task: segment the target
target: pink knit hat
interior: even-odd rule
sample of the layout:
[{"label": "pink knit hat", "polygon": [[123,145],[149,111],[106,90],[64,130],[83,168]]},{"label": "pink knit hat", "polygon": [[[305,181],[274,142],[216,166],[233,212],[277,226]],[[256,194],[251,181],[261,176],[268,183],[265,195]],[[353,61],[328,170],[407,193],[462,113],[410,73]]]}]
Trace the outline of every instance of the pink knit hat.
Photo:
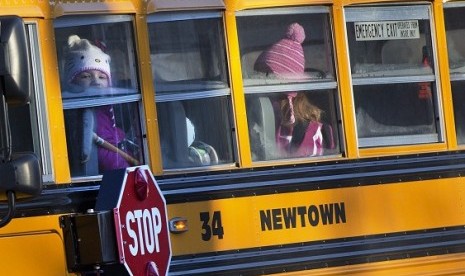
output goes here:
[{"label": "pink knit hat", "polygon": [[305,40],[305,32],[302,26],[297,23],[289,24],[284,38],[280,40],[265,51],[258,57],[253,68],[257,71],[267,73],[273,73],[282,77],[287,77],[291,75],[300,74],[304,72],[305,62],[303,50],[301,43]]},{"label": "pink knit hat", "polygon": [[[305,39],[305,32],[302,26],[297,23],[289,25],[285,34],[285,37],[273,45],[259,56],[256,61],[254,66],[254,70],[266,73],[272,73],[283,78],[297,78],[304,73],[305,61],[302,43]],[[289,119],[291,124],[295,122],[293,106],[293,99],[296,95],[295,91],[292,93],[288,93],[288,97],[291,114]]]}]

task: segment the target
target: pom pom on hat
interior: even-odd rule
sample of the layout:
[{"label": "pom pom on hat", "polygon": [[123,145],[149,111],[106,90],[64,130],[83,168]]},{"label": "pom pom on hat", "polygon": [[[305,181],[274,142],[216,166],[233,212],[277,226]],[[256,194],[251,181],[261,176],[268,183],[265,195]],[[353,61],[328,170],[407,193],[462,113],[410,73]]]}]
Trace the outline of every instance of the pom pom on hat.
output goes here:
[{"label": "pom pom on hat", "polygon": [[64,82],[67,84],[71,83],[76,76],[82,72],[89,70],[97,70],[102,72],[107,75],[109,81],[111,84],[110,60],[111,62],[110,56],[105,53],[98,47],[91,44],[89,40],[83,39],[76,35],[71,35],[68,39],[68,51],[66,55],[64,74]]},{"label": "pom pom on hat", "polygon": [[302,26],[297,23],[292,23],[294,24],[289,25],[287,30],[286,33],[286,37],[300,44],[305,40],[305,32]]}]

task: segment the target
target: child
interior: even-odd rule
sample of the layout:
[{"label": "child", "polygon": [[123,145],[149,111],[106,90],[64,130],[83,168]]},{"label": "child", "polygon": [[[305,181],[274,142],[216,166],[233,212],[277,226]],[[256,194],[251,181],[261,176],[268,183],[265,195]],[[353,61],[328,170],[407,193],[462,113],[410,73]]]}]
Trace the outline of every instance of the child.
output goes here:
[{"label": "child", "polygon": [[[302,157],[319,155],[323,155],[323,148],[322,123],[320,122],[322,110],[310,103],[304,92],[288,92],[285,97],[279,100],[275,105],[278,114],[276,137],[277,148],[283,157]],[[297,23],[289,24],[284,38],[280,40],[265,51],[258,57],[254,66],[254,70],[268,74],[273,74],[282,79],[301,79],[306,78],[305,70],[305,61],[303,49],[301,44],[305,39],[305,32],[302,26]]]},{"label": "child", "polygon": [[[89,159],[91,153],[92,143],[98,144],[98,156],[99,172],[115,169],[128,167],[130,165],[137,165],[137,161],[125,152],[117,147],[125,138],[125,134],[122,129],[118,128],[116,124],[114,110],[112,105],[106,105],[97,107],[74,110],[70,110],[66,112],[65,117],[74,121],[67,121],[67,126],[81,122],[81,125],[67,127],[69,150],[80,159],[80,163],[86,163]],[[66,54],[63,83],[66,90],[63,95],[70,95],[78,93],[83,93],[80,95],[88,95],[88,88],[92,88],[100,94],[105,90],[96,90],[111,87],[110,57],[99,48],[93,45],[86,39],[82,39],[76,35],[71,35],[68,40],[68,51]],[[76,147],[80,145],[80,153],[76,154]]]},{"label": "child", "polygon": [[322,110],[310,103],[308,99],[304,93],[287,93],[287,98],[280,101],[280,107],[281,121],[277,129],[276,140],[279,151],[285,156],[294,157],[301,157],[323,155],[323,146],[322,123],[320,122]]}]

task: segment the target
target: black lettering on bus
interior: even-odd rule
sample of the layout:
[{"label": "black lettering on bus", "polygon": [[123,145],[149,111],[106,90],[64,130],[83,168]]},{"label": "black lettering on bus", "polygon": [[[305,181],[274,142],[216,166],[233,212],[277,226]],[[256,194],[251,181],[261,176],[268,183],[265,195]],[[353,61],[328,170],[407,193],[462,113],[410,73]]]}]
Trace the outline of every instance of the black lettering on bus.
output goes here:
[{"label": "black lettering on bus", "polygon": [[224,229],[222,225],[221,214],[221,212],[219,211],[215,211],[214,213],[213,211],[212,222],[212,233],[213,235],[218,237],[218,239],[223,239],[224,231]]},{"label": "black lettering on bus", "polygon": [[320,217],[318,209],[315,205],[311,205],[308,209],[308,218],[310,225],[314,226],[318,226]]},{"label": "black lettering on bus", "polygon": [[[262,231],[288,229],[295,228],[299,225],[301,227],[307,227],[306,221],[308,220],[309,224],[314,227],[321,225],[328,225],[333,224],[346,223],[345,205],[343,201],[339,203],[332,203],[316,205],[283,208],[279,208],[264,210],[260,210],[259,213]],[[300,225],[299,222],[299,217],[300,219]]]},{"label": "black lettering on bus", "polygon": [[293,208],[282,208],[283,218],[286,230],[287,229],[292,228],[296,228],[296,214],[297,208],[295,207],[291,207]]},{"label": "black lettering on bus", "polygon": [[333,224],[334,219],[335,219],[337,224],[342,222],[343,223],[347,222],[346,221],[345,209],[345,205],[342,201],[341,203],[334,203],[321,205],[319,206],[320,212],[321,217],[323,225],[329,224]]},{"label": "black lettering on bus", "polygon": [[304,206],[299,206],[298,208],[297,206],[297,211],[299,216],[300,216],[301,223],[301,227],[305,227],[306,225],[306,221],[305,216],[307,212],[307,208]]},{"label": "black lettering on bus", "polygon": [[210,213],[208,212],[201,212],[200,215],[200,219],[202,223],[202,227],[203,231],[201,234],[202,240],[207,241],[209,241],[212,237],[217,235],[218,239],[223,239],[224,231],[224,229],[222,225],[221,216],[221,212],[219,211],[214,211],[212,216],[211,217],[211,224],[210,221]]},{"label": "black lettering on bus", "polygon": [[273,229],[282,229],[282,222],[281,209],[272,209],[273,227]]},{"label": "black lettering on bus", "polygon": [[320,212],[322,220],[323,225],[329,224],[333,224],[333,214],[334,204],[325,204],[323,205],[319,205]]},{"label": "black lettering on bus", "polygon": [[207,241],[211,239],[211,228],[209,225],[210,215],[209,217],[209,212],[201,212],[200,215],[200,219],[202,222],[202,229],[205,230],[201,233],[202,239],[202,240]]},{"label": "black lettering on bus", "polygon": [[345,223],[347,223],[346,222],[345,203],[343,202],[342,202],[338,204],[335,204],[335,211],[336,223],[341,223],[339,222]]},{"label": "black lettering on bus", "polygon": [[271,213],[271,211],[269,210],[260,210],[260,214],[261,228],[262,231],[268,230],[272,230]]}]

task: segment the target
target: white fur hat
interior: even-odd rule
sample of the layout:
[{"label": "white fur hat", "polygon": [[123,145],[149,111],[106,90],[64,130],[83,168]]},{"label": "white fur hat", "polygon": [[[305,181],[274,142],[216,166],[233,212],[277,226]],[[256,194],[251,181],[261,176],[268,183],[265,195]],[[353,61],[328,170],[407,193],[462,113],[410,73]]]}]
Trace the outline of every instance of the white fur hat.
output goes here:
[{"label": "white fur hat", "polygon": [[76,35],[71,35],[68,39],[68,51],[66,55],[64,74],[64,82],[68,84],[81,72],[89,70],[98,70],[106,74],[110,83],[111,83],[110,60],[111,62],[110,56],[105,53],[98,47],[92,44],[86,39],[82,39]]}]

